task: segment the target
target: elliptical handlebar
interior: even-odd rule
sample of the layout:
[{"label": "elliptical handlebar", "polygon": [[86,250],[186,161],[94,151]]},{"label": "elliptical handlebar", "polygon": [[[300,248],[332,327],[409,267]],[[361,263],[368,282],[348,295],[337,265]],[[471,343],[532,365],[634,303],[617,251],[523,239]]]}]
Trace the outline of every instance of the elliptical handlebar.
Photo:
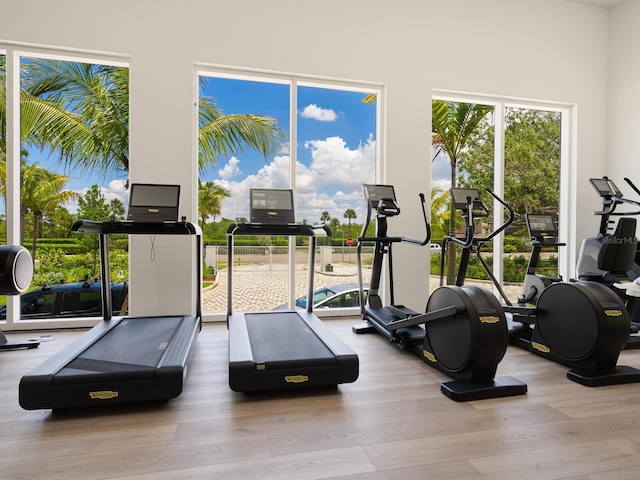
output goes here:
[{"label": "elliptical handlebar", "polygon": [[477,244],[487,242],[503,231],[514,221],[515,213],[512,207],[491,190],[487,188],[485,190],[508,211],[508,218],[504,223],[485,237],[480,237],[475,235],[475,230],[473,210],[473,206],[474,202],[471,196],[467,196],[467,217],[466,232],[464,240],[451,236],[446,237],[446,242],[451,242],[463,248],[469,248],[475,243]]},{"label": "elliptical handlebar", "polygon": [[625,182],[633,189],[636,194],[640,196],[640,190],[628,177],[624,177]]},{"label": "elliptical handlebar", "polygon": [[470,195],[466,197],[467,204],[466,213],[467,211],[466,231],[465,235],[464,240],[449,235],[444,237],[445,250],[447,242],[451,242],[459,246],[464,249],[468,248],[473,244],[475,236],[475,228],[473,214],[473,200]]},{"label": "elliptical handlebar", "polygon": [[[426,202],[424,193],[419,193],[419,197],[421,202],[421,206],[426,233],[426,237],[422,240],[414,239],[407,237],[391,237],[386,235],[386,230],[383,234],[383,236],[367,237],[366,232],[368,226],[371,220],[371,213],[374,209],[370,202],[367,209],[367,213],[361,234],[358,238],[358,244],[365,242],[387,242],[391,243],[404,242],[420,246],[426,245],[431,240],[431,228],[428,219],[425,204]],[[396,206],[393,211],[398,212],[391,215],[385,215],[383,210],[381,210],[379,205],[375,209],[379,217],[380,216],[394,216],[400,213],[400,209]],[[392,199],[382,199],[385,201],[394,203]]]},{"label": "elliptical handlebar", "polygon": [[512,207],[502,199],[489,189],[485,189],[488,193],[504,207],[508,210],[508,217],[506,221],[499,227],[490,234],[488,236],[478,239],[485,242],[490,240],[503,231],[509,226],[513,223],[515,217],[515,213]]},{"label": "elliptical handlebar", "polygon": [[418,245],[419,246],[423,246],[430,242],[431,236],[431,228],[428,219],[425,206],[426,201],[423,193],[419,193],[419,197],[421,202],[421,207],[423,215],[423,219],[425,226],[426,232],[426,236],[424,240],[418,240],[405,237],[401,237],[401,241]]}]

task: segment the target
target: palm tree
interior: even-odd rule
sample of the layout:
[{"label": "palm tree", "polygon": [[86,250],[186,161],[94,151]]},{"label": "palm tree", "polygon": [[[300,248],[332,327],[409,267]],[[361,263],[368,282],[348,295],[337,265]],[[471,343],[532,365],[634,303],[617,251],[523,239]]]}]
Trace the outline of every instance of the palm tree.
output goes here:
[{"label": "palm tree", "polygon": [[[66,166],[80,171],[119,172],[129,173],[129,77],[127,68],[43,59],[33,59],[23,65],[23,120],[22,130],[30,135],[35,145],[48,145],[60,155],[60,160]],[[266,156],[276,152],[287,137],[276,120],[270,117],[250,114],[225,115],[208,97],[201,96],[199,107],[199,166],[201,170],[206,166],[213,165],[220,157],[243,152],[248,148],[257,150]],[[6,122],[6,109],[0,104],[0,122]],[[4,85],[5,69],[0,64],[0,85]],[[43,105],[54,107],[54,112],[44,110]]]},{"label": "palm tree", "polygon": [[[55,145],[55,138],[78,138],[80,132],[88,133],[85,126],[65,109],[64,105],[41,98],[27,89],[24,81],[20,91],[21,101],[21,123],[20,127],[22,147]],[[4,56],[0,56],[0,155],[4,155],[6,151],[6,115],[7,111],[6,98],[6,60]],[[54,136],[52,126],[55,126],[56,132]],[[29,67],[24,66],[25,74]]]},{"label": "palm tree", "polygon": [[328,211],[323,211],[321,215],[320,221],[323,225],[324,224],[328,223],[331,219],[331,217]]},{"label": "palm tree", "polygon": [[431,218],[430,222],[432,235],[432,239],[440,239],[444,237],[448,231],[449,216],[450,214],[448,207],[450,200],[448,192],[436,188],[431,190]]},{"label": "palm tree", "polygon": [[347,219],[348,219],[348,227],[349,237],[351,237],[351,220],[357,218],[357,215],[354,209],[350,208],[349,208],[344,212],[343,217]]},{"label": "palm tree", "polygon": [[200,96],[199,103],[199,129],[198,134],[199,156],[199,168],[201,173],[205,167],[216,164],[219,157],[227,157],[240,153],[245,153],[247,146],[259,152],[266,157],[276,153],[287,138],[286,134],[275,118],[260,115],[248,114],[233,114],[225,115],[213,102],[211,98],[204,96]]},{"label": "palm tree", "polygon": [[122,218],[125,213],[125,209],[124,206],[120,200],[114,197],[109,203],[110,217],[111,221]]},{"label": "palm tree", "polygon": [[201,227],[204,231],[206,220],[209,216],[213,216],[215,222],[215,216],[220,214],[221,210],[221,200],[230,196],[230,192],[228,190],[212,181],[203,182],[199,180],[198,183],[198,209],[201,223]]},{"label": "palm tree", "polygon": [[[72,191],[62,189],[68,181],[68,177],[48,170],[36,163],[27,165],[24,159],[21,163],[21,184],[20,221],[22,226],[21,231],[21,243],[23,243],[25,217],[30,214],[33,218],[32,247],[32,258],[36,258],[37,239],[39,236],[42,219],[47,215],[54,212],[63,203],[77,197],[77,193]],[[7,192],[6,175],[6,161],[3,157],[0,161],[0,195],[6,199]]]},{"label": "palm tree", "polygon": [[[440,100],[432,100],[432,147],[433,153],[432,162],[441,153],[446,155],[449,159],[451,171],[451,188],[457,187],[457,164],[460,153],[466,148],[471,137],[477,129],[481,121],[487,117],[493,110],[493,106]],[[447,283],[452,283],[455,276],[455,249],[450,248],[447,255]],[[449,222],[449,235],[455,235],[455,212],[453,204],[451,204]]]}]

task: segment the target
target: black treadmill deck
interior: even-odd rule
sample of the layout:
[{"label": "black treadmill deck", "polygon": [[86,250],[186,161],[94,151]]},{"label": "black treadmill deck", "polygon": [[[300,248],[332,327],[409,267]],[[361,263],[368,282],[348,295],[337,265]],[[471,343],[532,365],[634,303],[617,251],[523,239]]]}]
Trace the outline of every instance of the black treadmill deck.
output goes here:
[{"label": "black treadmill deck", "polygon": [[249,334],[249,339],[256,364],[262,369],[267,369],[298,366],[321,365],[335,365],[336,359],[332,352],[317,336],[306,322],[302,321],[296,312],[284,312],[277,315],[254,313],[246,313],[245,318]]},{"label": "black treadmill deck", "polygon": [[[196,339],[200,329],[200,319],[196,316],[169,316],[165,317],[134,317],[101,322],[65,349],[21,378],[19,389],[19,404],[26,409],[44,409],[67,408],[140,401],[165,400],[177,397],[182,391],[184,377],[195,346]],[[148,338],[152,331],[154,337]]]},{"label": "black treadmill deck", "polygon": [[[80,381],[92,382],[154,377],[156,368],[179,326],[183,317],[158,317],[137,319],[127,318],[120,321],[116,328],[110,329],[100,340],[89,347],[55,374],[53,381],[54,385],[70,384]],[[153,329],[148,328],[153,322]]]},{"label": "black treadmill deck", "polygon": [[232,390],[242,392],[308,386],[333,385],[356,381],[359,371],[357,355],[312,313],[301,310],[293,312],[289,311],[246,313],[232,314],[229,318],[229,383]]}]

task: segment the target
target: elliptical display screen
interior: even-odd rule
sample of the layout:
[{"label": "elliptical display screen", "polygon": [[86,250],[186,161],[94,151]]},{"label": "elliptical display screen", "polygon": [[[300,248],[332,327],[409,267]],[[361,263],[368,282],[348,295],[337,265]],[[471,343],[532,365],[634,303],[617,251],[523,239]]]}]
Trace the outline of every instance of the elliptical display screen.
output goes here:
[{"label": "elliptical display screen", "polygon": [[611,187],[608,180],[603,178],[592,178],[588,180],[600,196],[607,197],[611,197],[613,194]]},{"label": "elliptical display screen", "polygon": [[394,187],[390,185],[381,185],[365,184],[363,185],[365,197],[371,201],[373,206],[376,207],[378,202],[383,199],[390,199],[395,202],[396,198],[395,194]]},{"label": "elliptical display screen", "polygon": [[552,215],[542,214],[525,214],[526,221],[530,236],[535,239],[557,237],[557,229]]}]

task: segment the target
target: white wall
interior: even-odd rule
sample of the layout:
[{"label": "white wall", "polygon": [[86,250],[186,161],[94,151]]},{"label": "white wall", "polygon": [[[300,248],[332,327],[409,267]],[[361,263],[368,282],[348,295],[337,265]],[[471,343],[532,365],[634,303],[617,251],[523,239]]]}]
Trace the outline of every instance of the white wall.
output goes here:
[{"label": "white wall", "polygon": [[609,25],[610,36],[608,49],[609,55],[608,76],[607,150],[606,155],[607,173],[631,199],[635,195],[622,179],[628,176],[635,184],[640,186],[640,123],[638,113],[640,109],[640,44],[640,31],[637,26],[640,18],[640,0],[631,0],[611,10]]},{"label": "white wall", "polygon": [[[195,220],[194,186],[195,158],[193,135],[193,62],[200,62],[377,82],[387,85],[387,134],[384,154],[388,162],[385,181],[396,184],[403,210],[402,223],[389,233],[419,238],[422,234],[417,192],[427,191],[430,175],[430,101],[433,88],[561,102],[578,105],[577,178],[578,191],[572,194],[572,208],[579,218],[589,216],[592,209],[583,199],[593,197],[585,179],[602,173],[605,155],[607,30],[607,10],[556,0],[325,0],[312,2],[297,0],[114,0],[107,2],[28,0],[2,2],[0,21],[0,39],[121,53],[131,57],[131,180],[183,183],[183,214]],[[421,311],[426,301],[428,264],[424,256],[409,247],[396,250],[398,301]],[[190,274],[191,259],[167,261],[160,255],[152,265],[142,246],[134,245],[135,262],[133,276],[151,271],[158,277],[184,278]],[[149,290],[134,292],[133,313],[154,313],[176,303],[175,297]],[[592,232],[582,225],[573,231],[573,241]]]}]

